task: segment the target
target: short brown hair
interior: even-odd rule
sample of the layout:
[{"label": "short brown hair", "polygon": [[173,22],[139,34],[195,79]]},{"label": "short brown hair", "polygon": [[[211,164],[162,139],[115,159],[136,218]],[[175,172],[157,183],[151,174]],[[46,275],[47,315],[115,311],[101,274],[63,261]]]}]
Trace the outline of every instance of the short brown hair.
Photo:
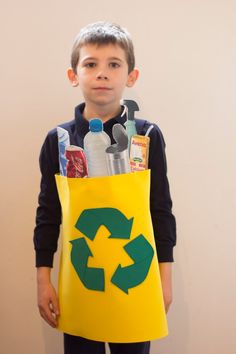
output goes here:
[{"label": "short brown hair", "polygon": [[71,56],[71,66],[75,74],[77,67],[79,61],[80,49],[83,45],[90,44],[96,44],[99,46],[109,44],[119,45],[125,52],[128,68],[129,73],[134,69],[135,63],[134,49],[131,37],[127,30],[114,23],[106,22],[99,21],[88,25],[80,30],[80,31],[76,37],[73,46]]}]

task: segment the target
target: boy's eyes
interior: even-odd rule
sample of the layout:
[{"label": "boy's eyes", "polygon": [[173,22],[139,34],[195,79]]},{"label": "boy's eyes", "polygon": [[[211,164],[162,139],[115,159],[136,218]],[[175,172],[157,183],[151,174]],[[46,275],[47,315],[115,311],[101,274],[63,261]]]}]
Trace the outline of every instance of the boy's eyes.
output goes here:
[{"label": "boy's eyes", "polygon": [[[93,68],[96,67],[97,64],[94,62],[88,62],[90,63],[87,63],[86,62],[85,67],[89,68]],[[109,67],[113,68],[117,68],[120,67],[120,64],[116,62],[111,62],[110,64],[109,62]]]},{"label": "boy's eyes", "polygon": [[110,65],[112,68],[116,68],[121,67],[119,66],[121,65],[116,62],[111,62]]},{"label": "boy's eyes", "polygon": [[94,63],[87,63],[86,62],[85,67],[91,68],[95,67],[96,64]]}]

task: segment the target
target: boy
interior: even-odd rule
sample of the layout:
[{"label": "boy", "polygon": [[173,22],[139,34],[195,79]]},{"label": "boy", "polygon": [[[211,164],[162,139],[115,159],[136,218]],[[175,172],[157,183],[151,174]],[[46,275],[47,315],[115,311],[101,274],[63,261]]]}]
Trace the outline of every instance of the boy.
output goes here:
[{"label": "boy", "polygon": [[[112,126],[117,123],[123,124],[127,121],[120,103],[125,87],[132,87],[138,78],[139,73],[135,66],[135,61],[132,41],[127,31],[115,24],[103,22],[97,22],[82,29],[76,39],[72,50],[71,65],[67,73],[73,87],[79,86],[83,94],[85,102],[76,107],[74,120],[63,125],[69,132],[71,144],[83,147],[83,139],[89,129],[89,119],[99,117],[104,122],[104,130],[110,137],[113,144]],[[57,295],[55,290],[50,281],[50,273],[53,262],[53,255],[57,248],[57,243],[61,221],[61,209],[55,182],[54,175],[59,172],[57,136],[55,128],[47,136],[41,150],[40,159],[40,165],[42,176],[36,220],[36,225],[34,233],[34,242],[36,253],[36,259],[38,290],[38,303],[40,314],[49,325],[56,327],[59,314]],[[149,166],[151,173],[150,207],[160,269],[165,307],[167,312],[172,299],[171,280],[171,262],[173,262],[173,248],[176,240],[175,219],[171,211],[172,205],[166,173],[166,165],[163,136],[155,124],[150,134],[150,147]],[[74,354],[78,353],[89,354],[105,354],[105,348],[104,343],[64,334],[64,346],[65,354]],[[142,342],[140,343],[109,343],[111,353],[133,354],[148,354],[150,350],[150,342]],[[137,133],[144,134],[150,125],[146,120]]]}]

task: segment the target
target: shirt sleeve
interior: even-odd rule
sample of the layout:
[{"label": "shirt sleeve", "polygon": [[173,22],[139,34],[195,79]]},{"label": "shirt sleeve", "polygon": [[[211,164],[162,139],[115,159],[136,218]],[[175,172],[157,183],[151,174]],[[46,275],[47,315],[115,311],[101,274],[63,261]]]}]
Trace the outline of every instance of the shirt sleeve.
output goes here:
[{"label": "shirt sleeve", "polygon": [[150,206],[150,210],[151,214],[158,257],[158,262],[173,262],[173,248],[176,244],[176,223],[174,215],[172,213],[172,203],[167,175],[167,165],[165,151],[165,144],[163,136],[158,126],[153,124],[154,126],[149,135],[150,137],[149,166],[151,170]]},{"label": "shirt sleeve", "polygon": [[49,132],[41,149],[39,160],[41,175],[40,191],[38,199],[38,205],[36,213],[36,225],[34,231],[34,246],[36,253],[36,267],[46,266],[51,268],[53,265],[53,256],[57,249],[57,246],[60,229],[61,219],[61,208],[59,199],[54,175],[59,172],[57,135],[55,130],[50,132]]}]

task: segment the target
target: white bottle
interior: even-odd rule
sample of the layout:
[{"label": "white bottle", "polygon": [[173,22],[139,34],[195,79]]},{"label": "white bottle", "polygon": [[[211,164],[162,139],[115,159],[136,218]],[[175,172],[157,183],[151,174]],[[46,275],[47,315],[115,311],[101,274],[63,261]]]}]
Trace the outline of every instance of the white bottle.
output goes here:
[{"label": "white bottle", "polygon": [[109,175],[107,163],[106,153],[105,151],[107,147],[111,145],[111,141],[109,136],[103,131],[103,123],[101,119],[96,118],[89,120],[89,127],[90,131],[85,135],[84,140],[84,151],[87,159],[88,167],[88,177],[99,176],[105,176]]}]

